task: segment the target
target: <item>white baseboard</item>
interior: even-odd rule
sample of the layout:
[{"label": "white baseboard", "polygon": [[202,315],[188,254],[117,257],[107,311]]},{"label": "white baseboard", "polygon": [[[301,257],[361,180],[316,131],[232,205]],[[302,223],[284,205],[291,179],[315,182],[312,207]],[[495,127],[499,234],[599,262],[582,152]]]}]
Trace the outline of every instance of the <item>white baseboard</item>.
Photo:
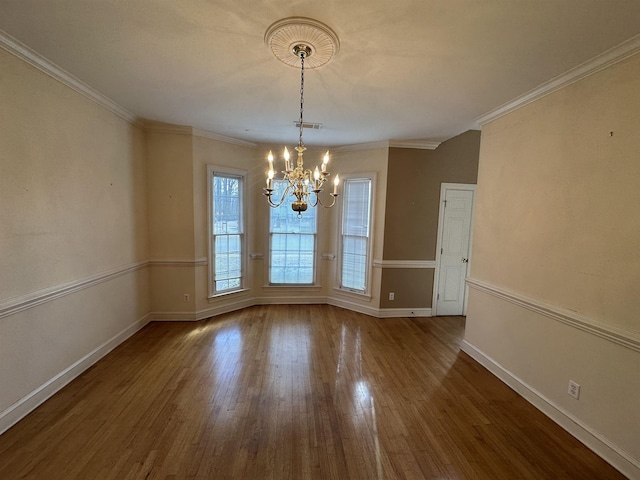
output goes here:
[{"label": "white baseboard", "polygon": [[211,317],[228,313],[238,310],[256,305],[256,302],[254,298],[249,297],[232,303],[226,303],[201,310],[196,313],[196,320],[202,320]]},{"label": "white baseboard", "polygon": [[254,305],[286,305],[317,304],[327,304],[327,296],[305,296],[301,294],[300,295],[282,296],[254,297]]},{"label": "white baseboard", "polygon": [[0,435],[6,431],[34,410],[52,396],[126,340],[145,326],[150,320],[150,315],[147,314],[119,333],[98,347],[34,390],[0,413]]},{"label": "white baseboard", "polygon": [[168,321],[166,322],[177,321],[189,321],[193,322],[198,320],[196,312],[152,312],[148,315],[150,316],[150,321],[157,322]]},{"label": "white baseboard", "polygon": [[543,413],[594,452],[630,479],[640,479],[640,462],[583,423],[578,419],[533,388],[464,339],[461,349]]},{"label": "white baseboard", "polygon": [[367,315],[378,318],[380,312],[378,308],[373,307],[365,305],[358,303],[352,302],[343,298],[329,297],[326,303],[335,306]]},{"label": "white baseboard", "polygon": [[432,317],[432,308],[384,308],[378,310],[378,317],[381,318],[409,317]]},{"label": "white baseboard", "polygon": [[151,312],[150,321],[196,321],[231,312],[256,305],[294,305],[317,304],[327,304],[343,308],[374,317],[379,318],[418,317],[432,317],[432,308],[405,308],[381,309],[353,302],[342,298],[318,296],[285,296],[279,297],[271,296],[269,297],[255,297],[247,298],[231,303],[227,303],[195,312]]}]

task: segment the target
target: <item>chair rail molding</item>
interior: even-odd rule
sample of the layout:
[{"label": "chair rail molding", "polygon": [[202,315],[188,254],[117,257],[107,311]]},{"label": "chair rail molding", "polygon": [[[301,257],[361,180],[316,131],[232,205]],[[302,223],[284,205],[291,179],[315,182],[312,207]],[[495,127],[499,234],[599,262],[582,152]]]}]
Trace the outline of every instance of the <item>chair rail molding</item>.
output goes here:
[{"label": "chair rail molding", "polygon": [[377,268],[386,268],[409,269],[435,269],[436,265],[435,260],[383,260],[377,259],[373,261],[373,266]]},{"label": "chair rail molding", "polygon": [[87,277],[33,292],[25,295],[8,300],[0,304],[0,319],[56,299],[79,291],[137,270],[144,268],[148,266],[148,260],[133,263]]},{"label": "chair rail molding", "polygon": [[467,278],[466,282],[470,288],[480,291],[550,318],[592,334],[640,353],[640,335],[635,333],[616,328],[566,309],[541,302],[474,278]]}]

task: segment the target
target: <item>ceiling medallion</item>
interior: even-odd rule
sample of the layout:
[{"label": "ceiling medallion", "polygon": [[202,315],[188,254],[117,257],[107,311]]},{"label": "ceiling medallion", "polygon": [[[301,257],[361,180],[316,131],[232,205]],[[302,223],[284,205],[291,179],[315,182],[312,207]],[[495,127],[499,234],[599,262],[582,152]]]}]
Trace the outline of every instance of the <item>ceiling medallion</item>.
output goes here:
[{"label": "ceiling medallion", "polygon": [[305,59],[305,68],[310,69],[317,68],[326,64],[339,50],[339,39],[333,30],[321,22],[306,17],[289,17],[273,23],[266,31],[264,41],[271,49],[276,58],[288,65],[296,68],[300,67],[300,56],[293,50],[299,45],[303,45],[309,49]]}]

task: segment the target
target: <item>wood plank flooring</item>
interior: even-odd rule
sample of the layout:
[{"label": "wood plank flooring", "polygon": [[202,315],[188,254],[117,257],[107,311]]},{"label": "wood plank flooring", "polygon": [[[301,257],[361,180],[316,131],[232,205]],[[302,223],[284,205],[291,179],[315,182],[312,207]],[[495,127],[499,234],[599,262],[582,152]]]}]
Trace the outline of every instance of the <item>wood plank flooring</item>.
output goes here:
[{"label": "wood plank flooring", "polygon": [[196,323],[151,323],[14,427],[0,437],[0,479],[93,480],[176,479],[536,479],[616,479],[625,478],[458,349],[464,330],[464,317],[377,319],[327,305],[258,306]]}]

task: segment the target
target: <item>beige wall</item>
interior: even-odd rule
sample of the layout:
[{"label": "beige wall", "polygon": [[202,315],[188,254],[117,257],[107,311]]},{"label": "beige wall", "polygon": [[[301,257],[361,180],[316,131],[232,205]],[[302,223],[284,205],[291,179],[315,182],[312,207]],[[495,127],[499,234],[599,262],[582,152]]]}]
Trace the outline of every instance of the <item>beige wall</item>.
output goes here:
[{"label": "beige wall", "polygon": [[[434,274],[434,268],[384,268],[381,283],[381,290],[382,294],[381,305],[382,308],[431,308],[431,298],[426,298],[433,292]],[[389,300],[389,292],[394,292],[394,301]]]},{"label": "beige wall", "polygon": [[[389,148],[389,166],[384,234],[384,260],[435,260],[441,183],[458,183],[475,184],[477,180],[478,162],[481,132],[472,130],[445,141],[436,150],[425,150],[398,148]],[[381,308],[431,308],[434,273],[432,269],[418,273],[414,269],[384,268],[382,278]],[[389,292],[395,292],[395,300],[389,300]]]},{"label": "beige wall", "polygon": [[471,130],[444,142],[434,150],[425,150],[401,148],[389,148],[389,174],[387,190],[387,214],[385,220],[385,237],[384,260],[434,260],[437,240],[440,188],[442,183],[458,183],[475,184],[477,180],[478,163],[480,143],[480,131]]},{"label": "beige wall", "polygon": [[[640,178],[640,94],[640,54],[495,120],[483,128],[471,274],[472,280],[487,288],[474,288],[469,298],[466,341],[520,380],[577,423],[635,463],[635,475],[640,475],[640,325],[638,313],[640,276],[640,190],[637,185]],[[581,397],[577,401],[566,394],[569,378],[582,385]]]},{"label": "beige wall", "polygon": [[[245,183],[245,209],[246,213],[245,232],[245,263],[247,280],[244,286],[248,290],[243,293],[230,296],[207,299],[209,289],[207,265],[196,267],[195,276],[195,307],[198,312],[217,312],[216,307],[223,307],[231,302],[246,301],[254,296],[256,270],[261,271],[261,261],[251,260],[249,254],[256,251],[256,237],[259,231],[259,216],[256,203],[258,198],[262,200],[261,191],[265,168],[256,159],[256,148],[224,142],[196,135],[192,137],[193,151],[193,204],[194,244],[197,258],[206,258],[208,254],[208,217],[207,166],[212,165],[218,167],[238,169],[246,172]],[[254,264],[258,263],[257,269]]]},{"label": "beige wall", "polygon": [[[364,296],[337,291],[336,261],[329,258],[337,253],[337,244],[340,198],[335,208],[318,210],[317,263],[317,287],[272,287],[268,285],[269,234],[268,229],[269,207],[262,193],[266,169],[266,155],[269,147],[275,151],[279,147],[240,145],[208,138],[199,134],[189,127],[154,124],[147,134],[147,149],[149,176],[149,220],[151,257],[154,262],[151,268],[153,317],[161,319],[196,319],[257,303],[331,303],[376,314],[379,304],[381,273],[379,269],[371,269],[371,294]],[[247,221],[246,226],[246,255],[247,274],[244,292],[208,299],[208,266],[203,264],[187,265],[170,260],[193,260],[206,258],[208,254],[207,191],[207,165],[247,171],[246,186]],[[373,258],[382,257],[388,148],[371,148],[362,150],[339,149],[333,153],[329,170],[343,175],[353,173],[374,173],[376,178],[376,198],[374,207]],[[325,150],[309,148],[304,159],[312,165],[320,163]],[[184,293],[190,294],[190,302],[183,302]]]},{"label": "beige wall", "polygon": [[[20,411],[23,400],[34,394],[29,401],[42,401],[48,390],[44,384],[118,337],[143,324],[149,311],[149,290],[147,270],[138,266],[148,258],[148,242],[144,140],[142,131],[0,48],[0,229],[0,407],[0,413]],[[0,417],[0,432],[5,425]]]},{"label": "beige wall", "polygon": [[[370,296],[353,295],[334,291],[338,284],[334,260],[327,258],[337,254],[337,243],[340,197],[335,208],[318,210],[317,263],[317,287],[272,287],[268,285],[269,234],[268,229],[269,207],[262,192],[267,165],[266,156],[268,150],[279,151],[279,146],[244,146],[216,140],[196,134],[187,136],[192,140],[193,227],[184,225],[185,229],[193,228],[194,253],[196,258],[206,257],[208,248],[207,229],[207,165],[245,170],[247,174],[246,185],[247,220],[246,225],[247,280],[245,292],[207,299],[208,279],[206,266],[196,266],[194,271],[195,304],[185,306],[182,302],[182,293],[176,295],[170,292],[190,286],[185,278],[176,279],[176,283],[164,282],[162,291],[154,289],[154,299],[158,294],[158,305],[165,301],[163,313],[195,313],[198,318],[245,305],[257,303],[324,303],[334,297],[333,303],[375,312],[379,306],[380,272],[373,269],[371,277],[372,287]],[[355,173],[374,173],[377,181],[374,213],[373,256],[378,259],[382,253],[382,245],[388,148],[361,149],[332,152],[330,171],[342,174]],[[312,165],[320,163],[325,150],[311,147],[305,153],[305,160]],[[165,196],[176,187],[162,184],[162,188],[151,186],[150,198],[158,192]],[[152,271],[170,272],[174,270],[188,276],[188,267],[156,267]],[[168,172],[160,176],[170,184],[180,182],[180,177]],[[162,144],[157,150],[160,156],[171,150]],[[171,296],[178,298],[177,303],[168,306],[166,299]],[[180,136],[163,133],[161,137],[170,140]],[[155,222],[164,220],[153,218],[151,222],[151,231]]]},{"label": "beige wall", "polygon": [[[333,152],[331,170],[343,175],[368,173],[375,174],[376,182],[373,209],[372,247],[372,259],[381,259],[384,246],[384,222],[386,207],[388,148],[370,148],[358,150],[343,149]],[[336,265],[338,252],[338,242],[340,214],[339,206],[324,213],[331,216],[326,223],[332,227],[325,232],[326,252],[336,255],[336,260],[325,261],[326,270],[324,283],[330,287],[328,291],[329,301],[334,304],[366,313],[375,314],[380,306],[381,269],[375,267],[371,268],[370,281],[371,289],[369,298],[365,296],[346,293],[337,289],[340,283],[337,277]]]},{"label": "beige wall", "polygon": [[[196,298],[195,292],[196,288],[194,272],[196,256],[194,238],[192,138],[188,135],[149,130],[146,134],[146,156],[148,173],[147,192],[148,201],[149,249],[150,258],[155,261],[150,268],[151,290],[151,311],[165,314],[178,312],[182,315],[194,317]],[[184,294],[189,294],[189,302],[184,302]]]},{"label": "beige wall", "polygon": [[[172,320],[194,320],[218,313],[217,308],[233,305],[240,300],[251,297],[253,268],[248,253],[246,259],[248,282],[244,293],[208,299],[208,218],[207,165],[246,171],[246,208],[248,217],[246,223],[247,253],[253,251],[255,238],[254,228],[257,181],[256,168],[262,172],[256,160],[256,149],[250,146],[244,146],[205,137],[189,127],[152,123],[147,127],[147,161],[149,173],[148,190],[152,296],[152,310],[154,318]],[[189,301],[184,300],[184,294],[189,294]]]},{"label": "beige wall", "polygon": [[150,257],[154,259],[195,259],[193,201],[194,192],[193,179],[193,156],[191,135],[156,132],[151,130],[146,133],[146,146],[148,173],[149,225],[150,242],[149,247]]}]

